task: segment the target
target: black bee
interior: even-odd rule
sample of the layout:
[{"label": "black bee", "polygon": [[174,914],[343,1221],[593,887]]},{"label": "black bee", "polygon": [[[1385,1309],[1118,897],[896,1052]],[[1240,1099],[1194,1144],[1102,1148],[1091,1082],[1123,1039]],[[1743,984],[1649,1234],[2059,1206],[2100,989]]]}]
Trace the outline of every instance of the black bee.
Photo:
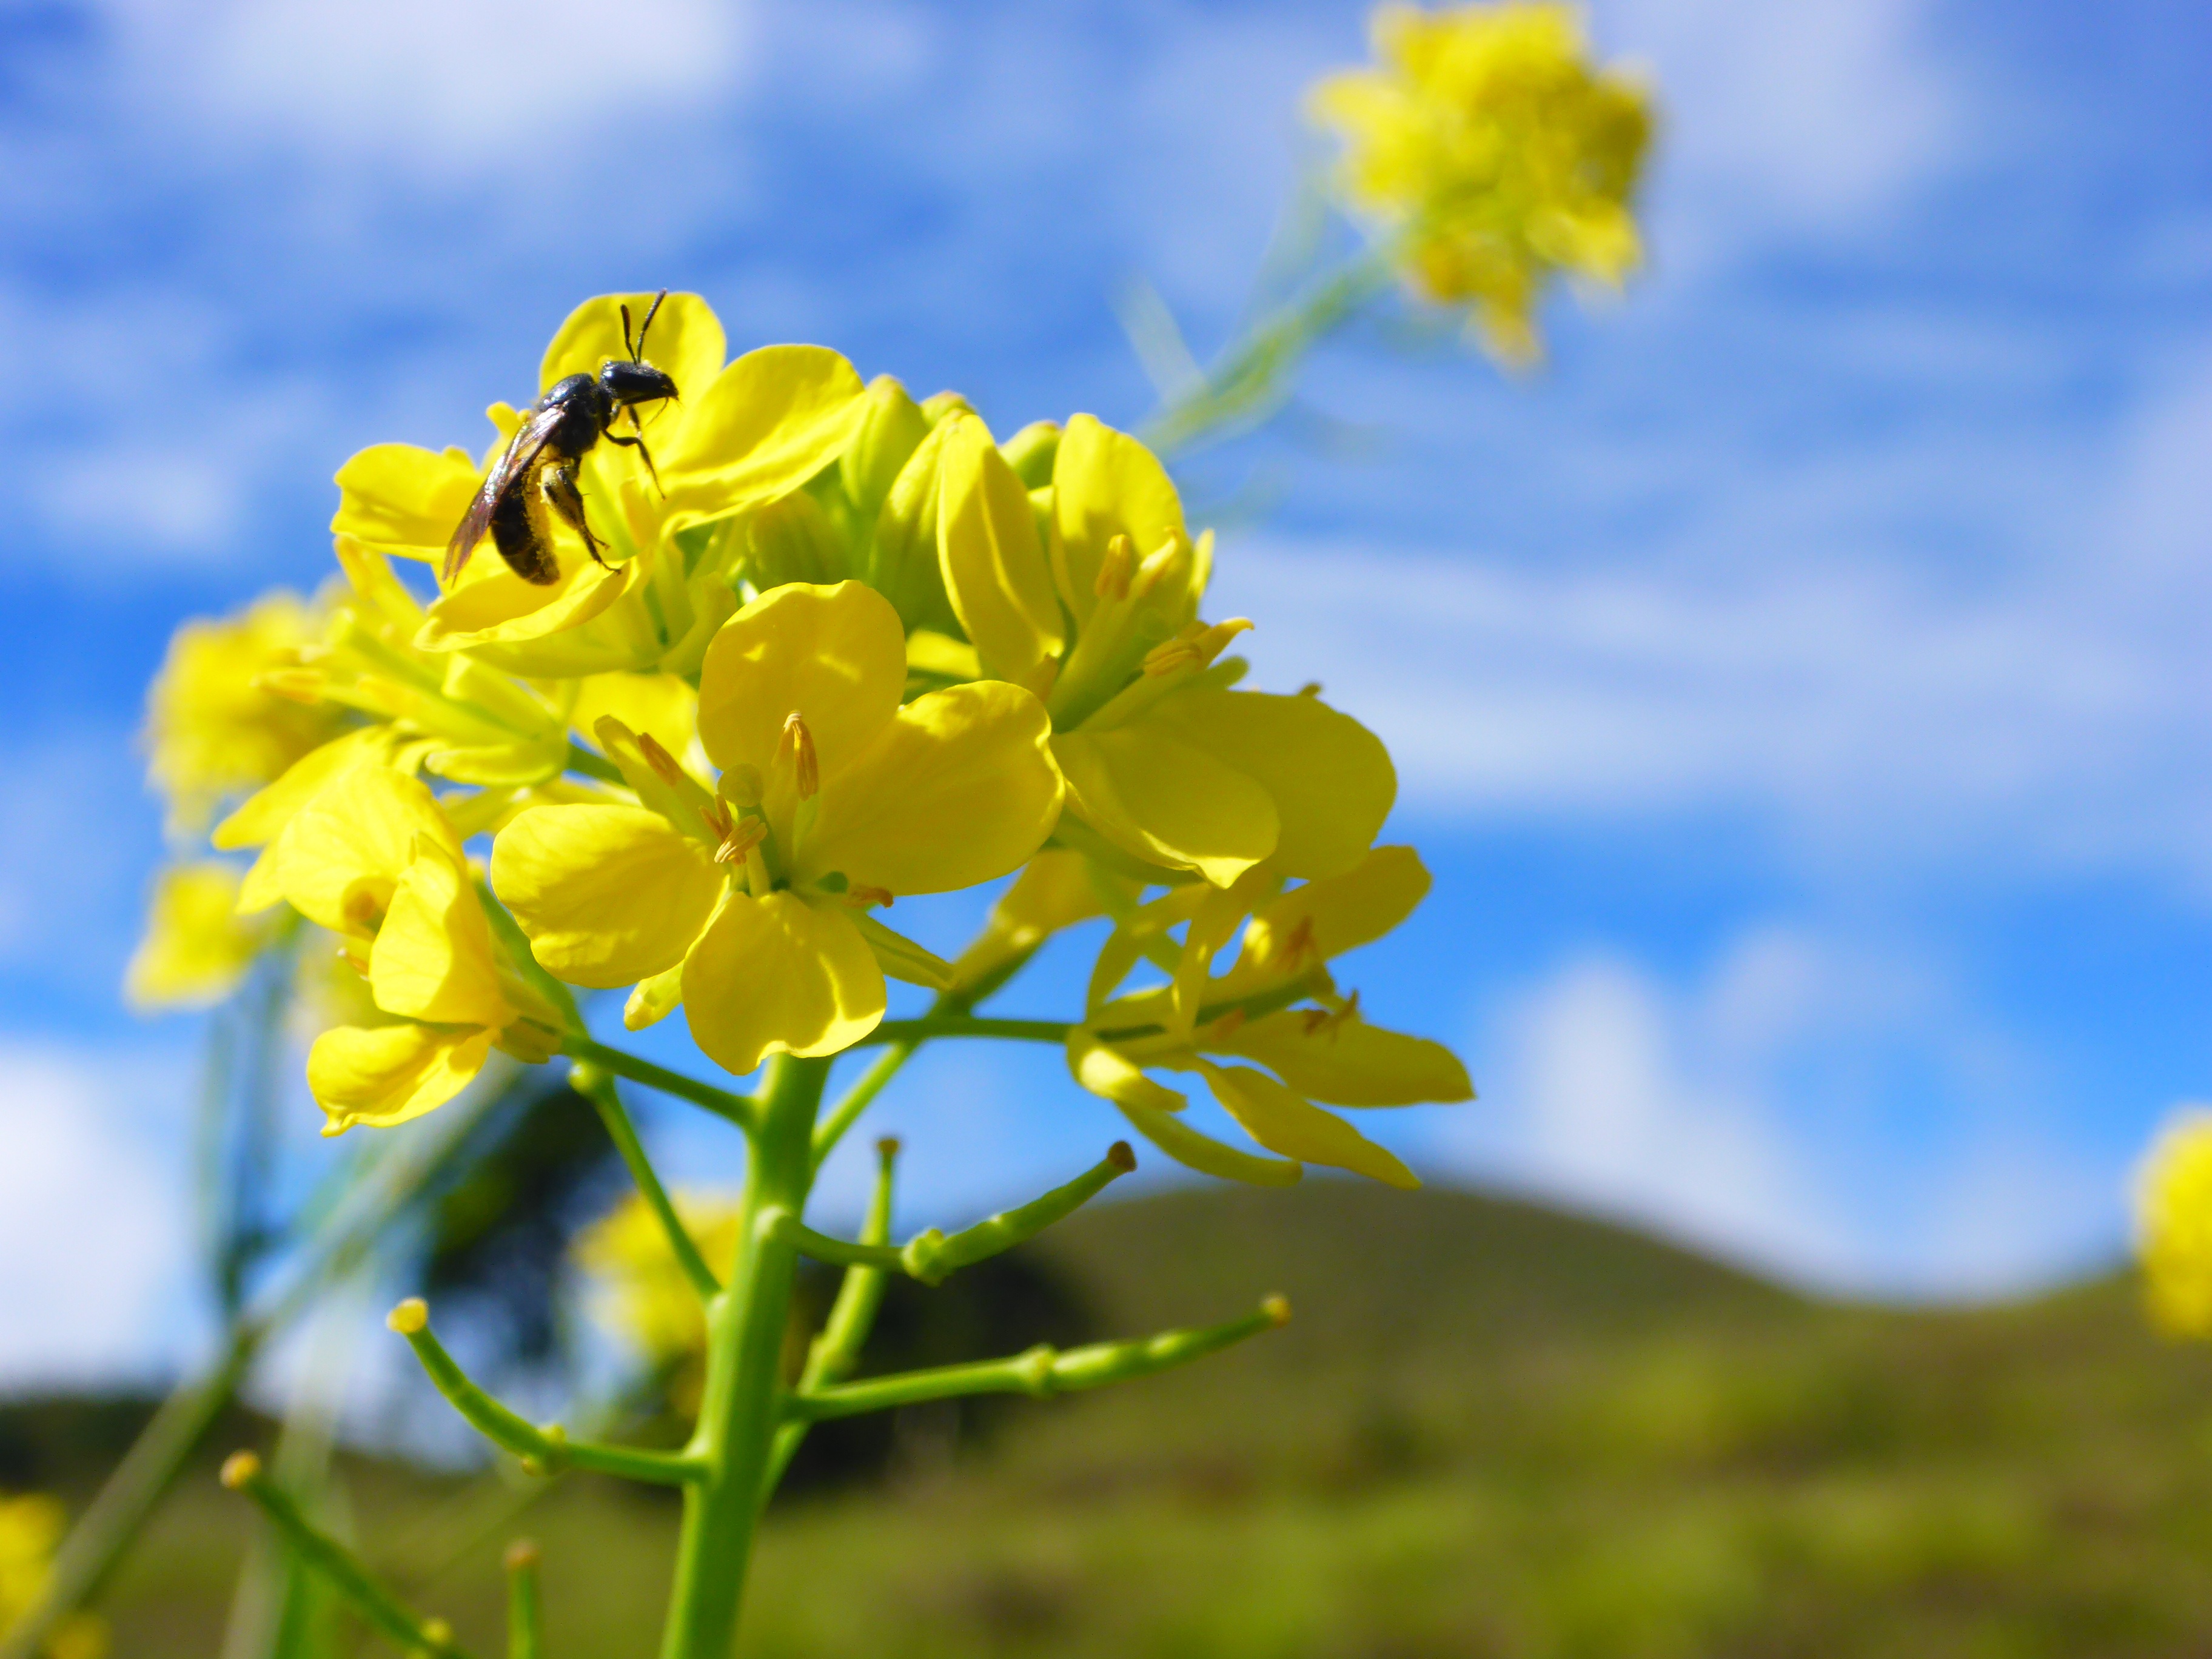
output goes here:
[{"label": "black bee", "polygon": [[[678,389],[669,375],[641,360],[647,333],[666,293],[665,289],[654,299],[632,343],[628,305],[620,307],[629,361],[609,361],[595,377],[582,373],[562,379],[544,394],[489,474],[449,543],[443,567],[443,582],[449,587],[488,529],[507,566],[526,581],[546,586],[559,578],[546,512],[548,505],[581,537],[594,560],[602,563],[599,542],[589,527],[577,481],[580,461],[599,439],[637,449],[658,487],[658,475],[645,444],[637,405],[678,397]],[[623,437],[611,429],[625,410],[632,416],[635,434]]]}]

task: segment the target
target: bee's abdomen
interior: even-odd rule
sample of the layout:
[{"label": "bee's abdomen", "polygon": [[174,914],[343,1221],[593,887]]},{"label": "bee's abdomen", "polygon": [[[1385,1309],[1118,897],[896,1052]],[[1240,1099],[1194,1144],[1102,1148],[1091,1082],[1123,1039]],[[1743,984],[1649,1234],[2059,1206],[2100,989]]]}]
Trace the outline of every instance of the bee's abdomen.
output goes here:
[{"label": "bee's abdomen", "polygon": [[556,581],[559,572],[546,529],[534,477],[524,480],[501,495],[494,509],[489,527],[501,559],[523,580],[541,586]]}]

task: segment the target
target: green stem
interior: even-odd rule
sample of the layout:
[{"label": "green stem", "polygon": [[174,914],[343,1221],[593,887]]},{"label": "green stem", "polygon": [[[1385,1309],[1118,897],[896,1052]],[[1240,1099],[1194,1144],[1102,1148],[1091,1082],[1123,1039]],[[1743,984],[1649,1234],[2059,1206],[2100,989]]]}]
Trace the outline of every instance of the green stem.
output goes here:
[{"label": "green stem", "polygon": [[[842,1276],[838,1294],[823,1328],[811,1344],[799,1386],[802,1393],[845,1380],[857,1364],[880,1304],[886,1275],[883,1268],[854,1265]],[[878,1142],[878,1171],[869,1209],[860,1231],[863,1244],[884,1245],[890,1239],[895,1166],[901,1143],[892,1137]],[[775,1490],[807,1432],[807,1423],[790,1419],[779,1427],[761,1496],[763,1504]]]},{"label": "green stem", "polygon": [[908,1019],[883,1021],[855,1047],[886,1043],[915,1044],[935,1038],[993,1038],[1063,1043],[1071,1027],[1067,1023],[1033,1019],[994,1018],[961,1014],[934,1014]]},{"label": "green stem", "polygon": [[604,782],[626,786],[627,781],[617,765],[595,751],[571,740],[566,769]]},{"label": "green stem", "polygon": [[519,1539],[507,1549],[503,1562],[507,1576],[507,1659],[543,1659],[543,1614],[538,1580],[539,1551],[535,1544]]},{"label": "green stem", "polygon": [[749,1131],[754,1129],[760,1109],[759,1103],[751,1097],[732,1094],[621,1050],[612,1048],[581,1034],[571,1034],[563,1042],[562,1052],[573,1060],[586,1061],[616,1075],[697,1104]]},{"label": "green stem", "polygon": [[998,1255],[1064,1218],[1113,1181],[1137,1167],[1133,1153],[1127,1141],[1116,1141],[1102,1161],[1079,1177],[1016,1209],[994,1216],[948,1237],[933,1228],[924,1231],[900,1248],[883,1243],[848,1243],[803,1227],[797,1230],[800,1253],[826,1263],[901,1272],[933,1286],[956,1270]]},{"label": "green stem", "polygon": [[900,1071],[921,1045],[919,1040],[895,1042],[844,1096],[815,1129],[811,1156],[817,1171],[833,1149],[860,1116]]},{"label": "green stem", "polygon": [[570,1070],[571,1086],[592,1102],[643,1198],[658,1218],[681,1269],[702,1299],[712,1299],[722,1288],[675,1209],[645,1153],[630,1118],[623,1106],[613,1076],[595,1065],[580,1062]]},{"label": "green stem", "polygon": [[737,1628],[744,1579],[781,1413],[781,1364],[798,1259],[797,1237],[812,1180],[812,1133],[830,1062],[781,1055],[772,1061],[761,1099],[740,1213],[738,1258],[727,1289],[708,1304],[707,1370],[697,1427],[687,1454],[700,1468],[700,1479],[687,1486],[674,1586],[661,1659],[728,1659]]},{"label": "green stem", "polygon": [[222,1484],[246,1495],[259,1506],[300,1559],[323,1575],[375,1626],[408,1654],[428,1654],[441,1659],[469,1659],[441,1620],[419,1618],[378,1581],[345,1546],[312,1525],[289,1495],[266,1479],[258,1457],[249,1452],[236,1453],[223,1465]]},{"label": "green stem", "polygon": [[942,1367],[820,1389],[793,1395],[788,1409],[804,1420],[815,1421],[981,1393],[1019,1393],[1042,1398],[1147,1376],[1192,1361],[1284,1324],[1289,1316],[1288,1304],[1273,1297],[1246,1317],[1212,1327],[1166,1333],[1146,1339],[1090,1346],[1062,1352],[1043,1345],[1005,1359]]},{"label": "green stem", "polygon": [[533,1474],[550,1474],[574,1467],[649,1483],[677,1485],[701,1478],[697,1460],[687,1455],[569,1439],[558,1424],[541,1430],[491,1396],[465,1373],[428,1328],[428,1306],[418,1298],[410,1298],[396,1306],[386,1322],[405,1338],[433,1383],[460,1415],[488,1439],[520,1458]]}]

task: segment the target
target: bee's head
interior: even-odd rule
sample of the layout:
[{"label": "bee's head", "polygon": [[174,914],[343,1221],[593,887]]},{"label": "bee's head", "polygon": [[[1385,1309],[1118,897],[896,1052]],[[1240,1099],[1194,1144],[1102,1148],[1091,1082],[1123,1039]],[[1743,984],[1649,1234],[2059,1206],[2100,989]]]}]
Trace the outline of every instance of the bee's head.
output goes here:
[{"label": "bee's head", "polygon": [[618,406],[626,407],[644,403],[678,398],[678,386],[669,375],[650,364],[640,362],[616,360],[608,362],[600,371],[599,384],[605,394]]}]

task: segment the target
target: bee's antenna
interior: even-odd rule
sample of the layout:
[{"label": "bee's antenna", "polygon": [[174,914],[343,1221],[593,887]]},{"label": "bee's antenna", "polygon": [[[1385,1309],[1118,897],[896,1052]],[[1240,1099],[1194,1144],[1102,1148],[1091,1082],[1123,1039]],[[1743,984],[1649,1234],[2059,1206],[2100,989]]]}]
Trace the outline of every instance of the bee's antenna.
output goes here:
[{"label": "bee's antenna", "polygon": [[[638,331],[635,345],[633,350],[632,362],[641,362],[647,334],[658,311],[667,295],[668,289],[663,289],[656,296]],[[627,325],[627,313],[625,307],[625,321]]]},{"label": "bee's antenna", "polygon": [[632,362],[638,362],[641,347],[632,345],[632,341],[629,309],[626,302],[621,302],[618,307],[623,327],[623,341],[625,350],[629,352]]}]

